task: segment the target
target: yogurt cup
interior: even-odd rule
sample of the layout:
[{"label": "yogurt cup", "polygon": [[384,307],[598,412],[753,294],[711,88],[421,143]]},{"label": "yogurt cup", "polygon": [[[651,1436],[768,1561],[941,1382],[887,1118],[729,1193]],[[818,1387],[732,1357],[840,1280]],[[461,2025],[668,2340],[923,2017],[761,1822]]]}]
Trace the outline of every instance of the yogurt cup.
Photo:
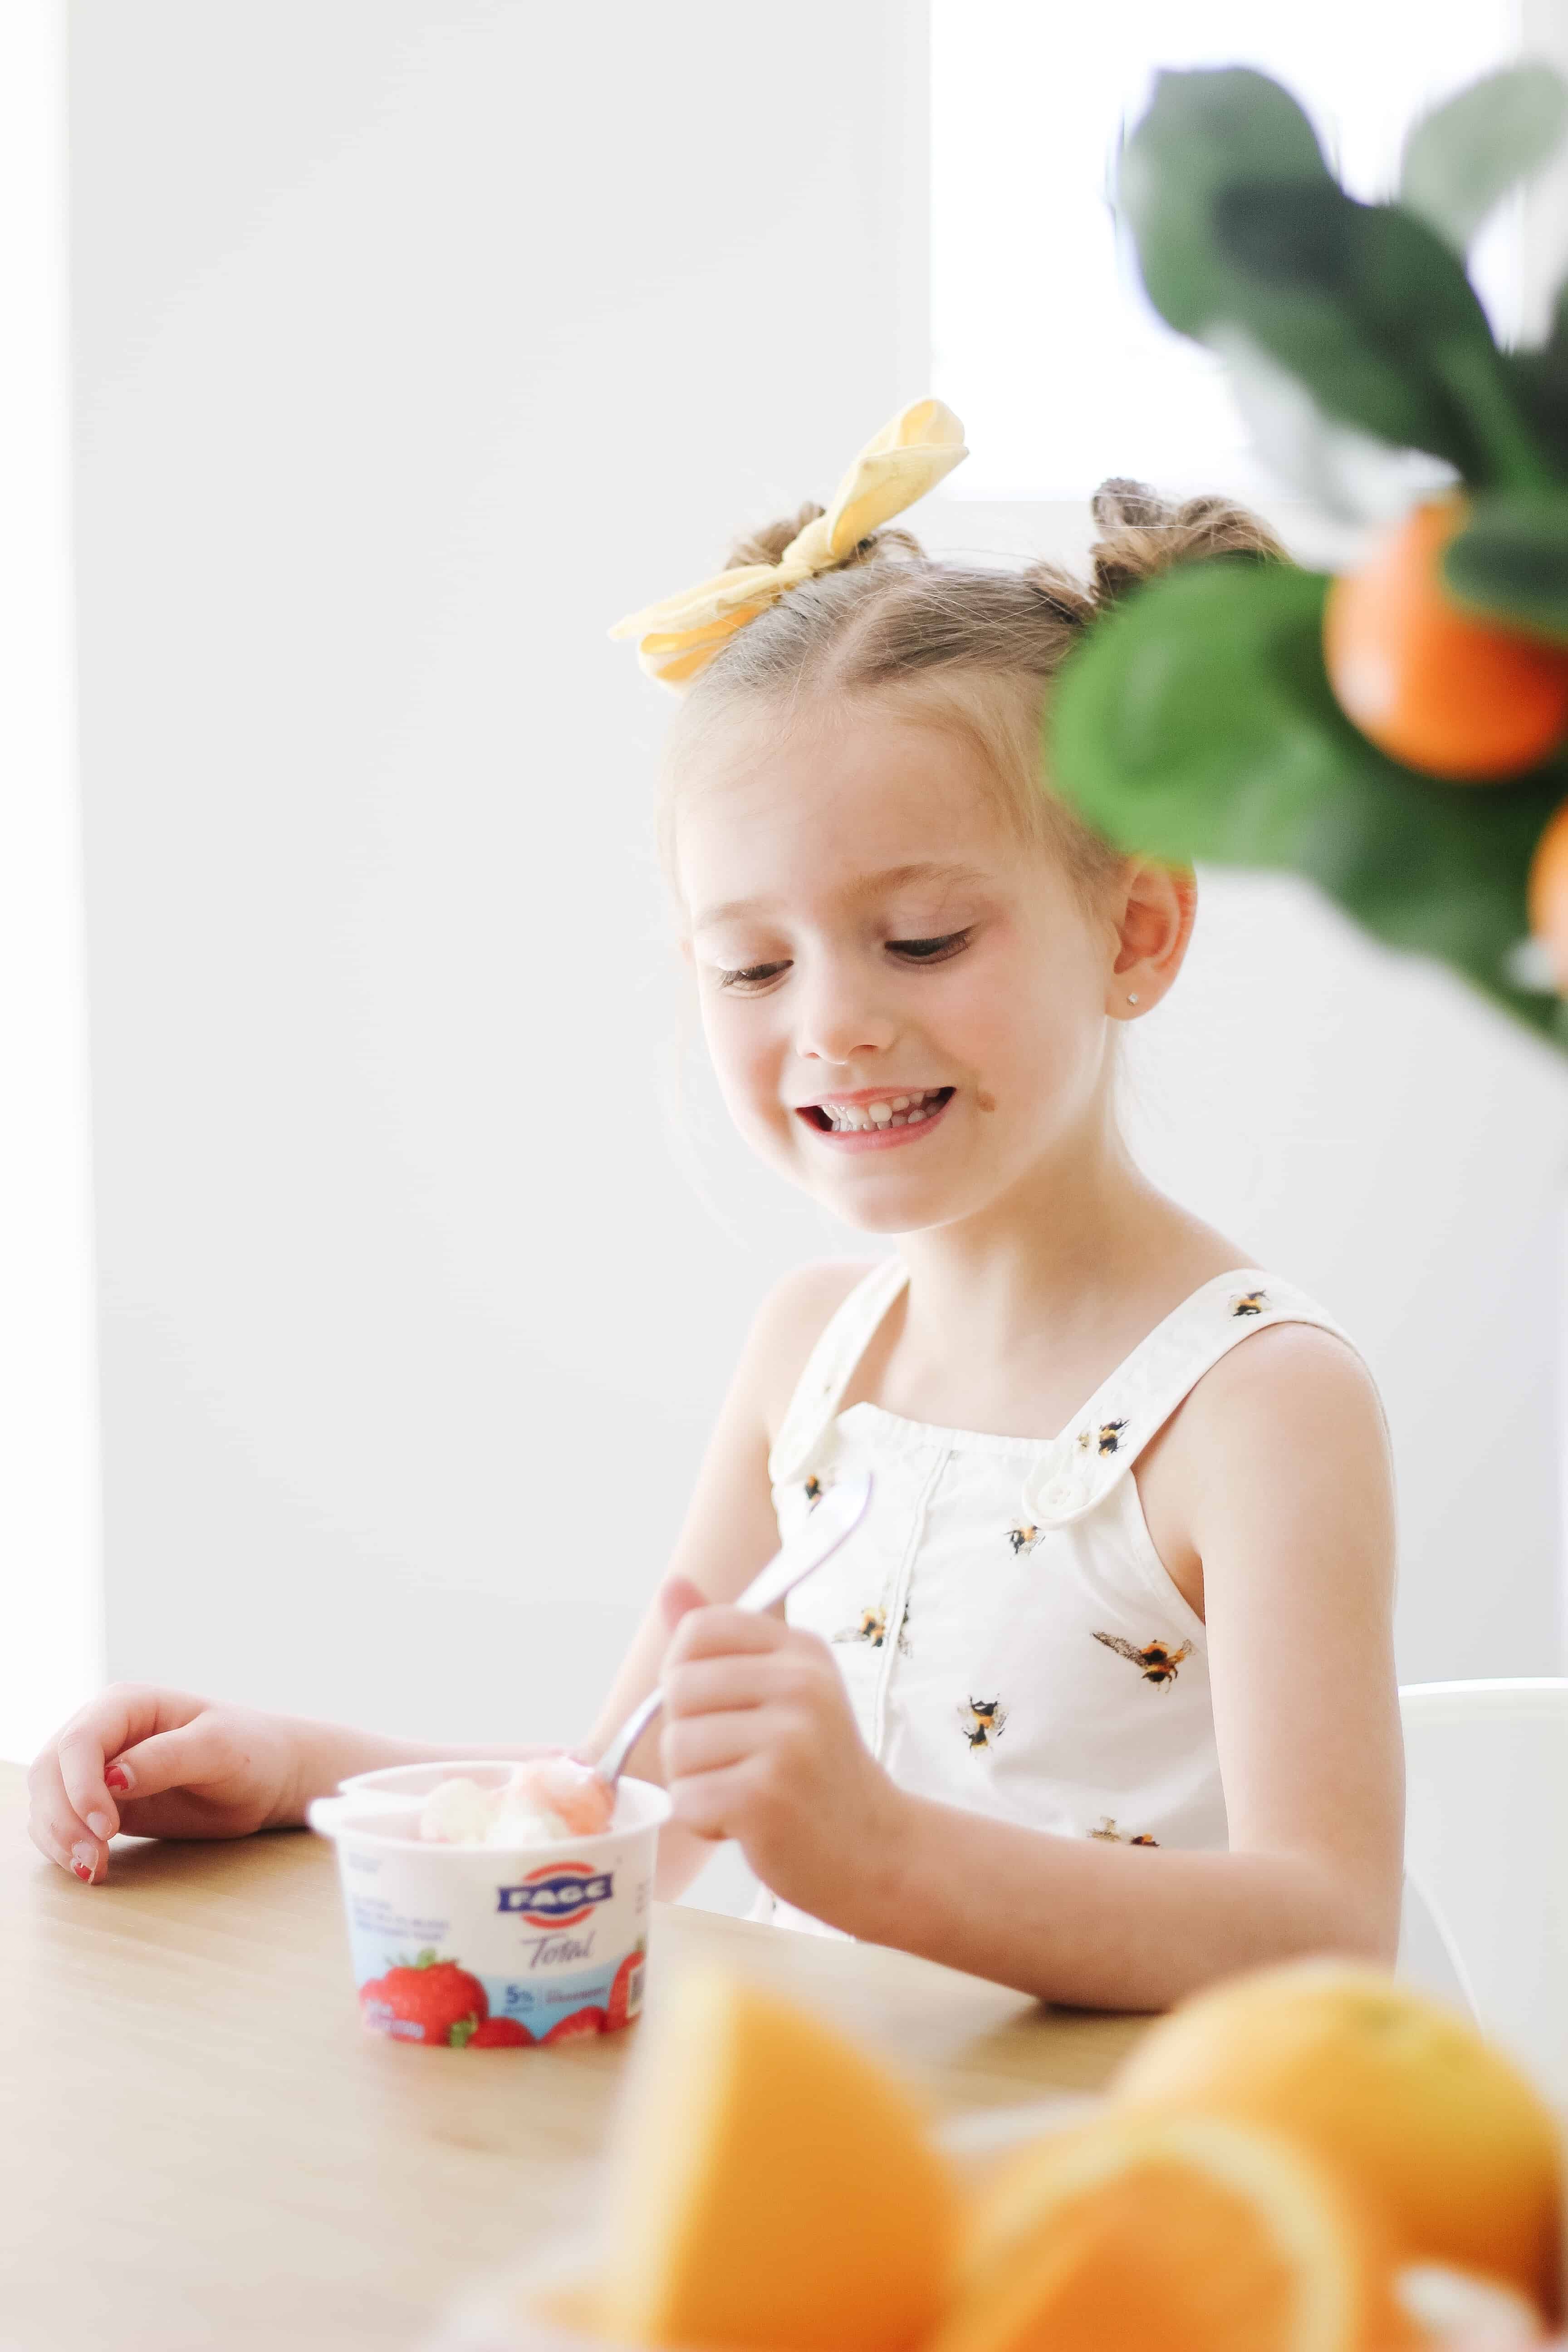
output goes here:
[{"label": "yogurt cup", "polygon": [[651,1784],[622,1778],[612,1826],[602,1834],[514,1847],[461,1845],[422,1840],[417,1831],[423,1799],[438,1781],[461,1775],[495,1788],[510,1778],[511,1763],[489,1760],[405,1767],[355,1777],[308,1808],[309,1825],[335,1844],[360,2014],[366,2028],[411,2043],[462,2049],[523,2048],[618,2030],[640,2012],[658,1827],[670,1810],[668,1794]]}]

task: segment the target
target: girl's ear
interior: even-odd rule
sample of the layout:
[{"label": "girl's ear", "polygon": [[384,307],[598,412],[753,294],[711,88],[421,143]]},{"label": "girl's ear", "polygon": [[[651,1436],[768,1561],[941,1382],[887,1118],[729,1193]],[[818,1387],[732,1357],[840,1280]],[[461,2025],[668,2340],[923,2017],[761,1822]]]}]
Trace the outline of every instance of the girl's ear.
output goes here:
[{"label": "girl's ear", "polygon": [[1196,882],[1192,868],[1130,859],[1123,870],[1112,906],[1117,947],[1106,1003],[1107,1015],[1114,1019],[1133,1019],[1159,1002],[1173,985],[1187,952],[1196,912]]}]

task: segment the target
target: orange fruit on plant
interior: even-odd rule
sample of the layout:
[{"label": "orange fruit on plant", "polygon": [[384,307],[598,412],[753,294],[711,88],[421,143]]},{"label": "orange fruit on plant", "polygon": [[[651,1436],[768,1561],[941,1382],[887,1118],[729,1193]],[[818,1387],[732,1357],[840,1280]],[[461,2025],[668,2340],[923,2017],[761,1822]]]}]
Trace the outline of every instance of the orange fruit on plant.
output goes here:
[{"label": "orange fruit on plant", "polygon": [[1042,2140],[1016,2158],[977,2200],[963,2242],[956,2298],[931,2352],[1388,2352],[1426,2340],[1394,2301],[1390,2246],[1379,2216],[1316,2156],[1279,2134],[1209,2116],[1125,2110]]},{"label": "orange fruit on plant", "polygon": [[1332,581],[1325,604],[1322,644],[1329,679],[1342,708],[1356,726],[1391,757],[1432,775],[1456,780],[1498,779],[1523,772],[1546,756],[1568,730],[1568,651],[1477,617],[1456,602],[1440,576],[1442,551],[1466,520],[1465,501],[1454,497],[1422,504],[1388,535],[1364,565]]},{"label": "orange fruit on plant", "polygon": [[937,2324],[948,2284],[959,2193],[908,2097],[881,2068],[807,2013],[739,1981],[699,1975],[679,1980],[647,2025],[619,2122],[596,2332],[621,2343],[732,2352],[910,2352]]},{"label": "orange fruit on plant", "polygon": [[1546,950],[1560,994],[1568,994],[1568,804],[1566,801],[1550,820],[1536,846],[1529,877],[1527,896],[1531,933]]},{"label": "orange fruit on plant", "polygon": [[1116,2077],[1112,2093],[1123,2105],[1154,2103],[1233,2116],[1283,2132],[1329,2162],[1386,2217],[1400,2261],[1440,2263],[1507,2280],[1551,2315],[1559,2307],[1562,2152],[1554,2118],[1525,2077],[1455,2012],[1368,1967],[1325,1961],[1289,1964],[1230,1980],[1193,1998],[1151,2029]]}]

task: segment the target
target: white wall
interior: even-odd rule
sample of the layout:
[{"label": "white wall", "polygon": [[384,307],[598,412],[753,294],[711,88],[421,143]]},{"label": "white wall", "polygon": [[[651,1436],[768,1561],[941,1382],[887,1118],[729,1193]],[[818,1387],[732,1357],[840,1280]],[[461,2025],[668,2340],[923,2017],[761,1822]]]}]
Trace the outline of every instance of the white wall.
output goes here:
[{"label": "white wall", "polygon": [[5,649],[5,691],[0,697],[0,1756],[26,1756],[102,1675],[83,938],[72,678],[65,20],[52,0],[0,14],[0,644]]},{"label": "white wall", "polygon": [[[856,1246],[744,1160],[685,1048],[646,822],[662,704],[602,630],[620,611],[710,568],[731,530],[827,488],[857,441],[923,385],[920,10],[899,0],[567,11],[439,0],[77,0],[73,79],[83,725],[102,1296],[110,1667],[455,1738],[578,1731],[668,1547],[701,1438],[752,1304],[778,1269],[805,1255]],[[1555,1661],[1555,1214],[1568,1113],[1562,1073],[1436,981],[1384,966],[1286,889],[1213,888],[1190,982],[1150,1036],[1143,1130],[1185,1194],[1361,1329],[1386,1384],[1405,1478],[1407,1673],[1541,1672]]]},{"label": "white wall", "polygon": [[680,997],[651,854],[651,773],[666,706],[607,624],[721,561],[732,529],[793,506],[914,390],[898,345],[910,310],[889,257],[917,215],[919,11],[904,3],[563,10],[437,0],[80,0],[74,21],[73,92],[84,752],[99,1154],[111,1670],[464,1738],[576,1735],[662,1565],[698,1451],[753,1302],[785,1265],[845,1243],[747,1162],[702,1100],[679,1102]]}]

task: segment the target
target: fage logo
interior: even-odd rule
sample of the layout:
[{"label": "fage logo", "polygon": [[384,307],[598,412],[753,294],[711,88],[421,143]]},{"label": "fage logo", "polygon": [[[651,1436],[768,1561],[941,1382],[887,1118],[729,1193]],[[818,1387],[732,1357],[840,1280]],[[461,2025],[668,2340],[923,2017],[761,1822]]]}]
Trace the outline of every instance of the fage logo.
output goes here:
[{"label": "fage logo", "polygon": [[530,1872],[521,1884],[498,1888],[498,1910],[535,1919],[555,1927],[567,1927],[586,1918],[598,1905],[609,1899],[613,1892],[613,1873],[594,1871],[578,1862],[551,1863]]}]

